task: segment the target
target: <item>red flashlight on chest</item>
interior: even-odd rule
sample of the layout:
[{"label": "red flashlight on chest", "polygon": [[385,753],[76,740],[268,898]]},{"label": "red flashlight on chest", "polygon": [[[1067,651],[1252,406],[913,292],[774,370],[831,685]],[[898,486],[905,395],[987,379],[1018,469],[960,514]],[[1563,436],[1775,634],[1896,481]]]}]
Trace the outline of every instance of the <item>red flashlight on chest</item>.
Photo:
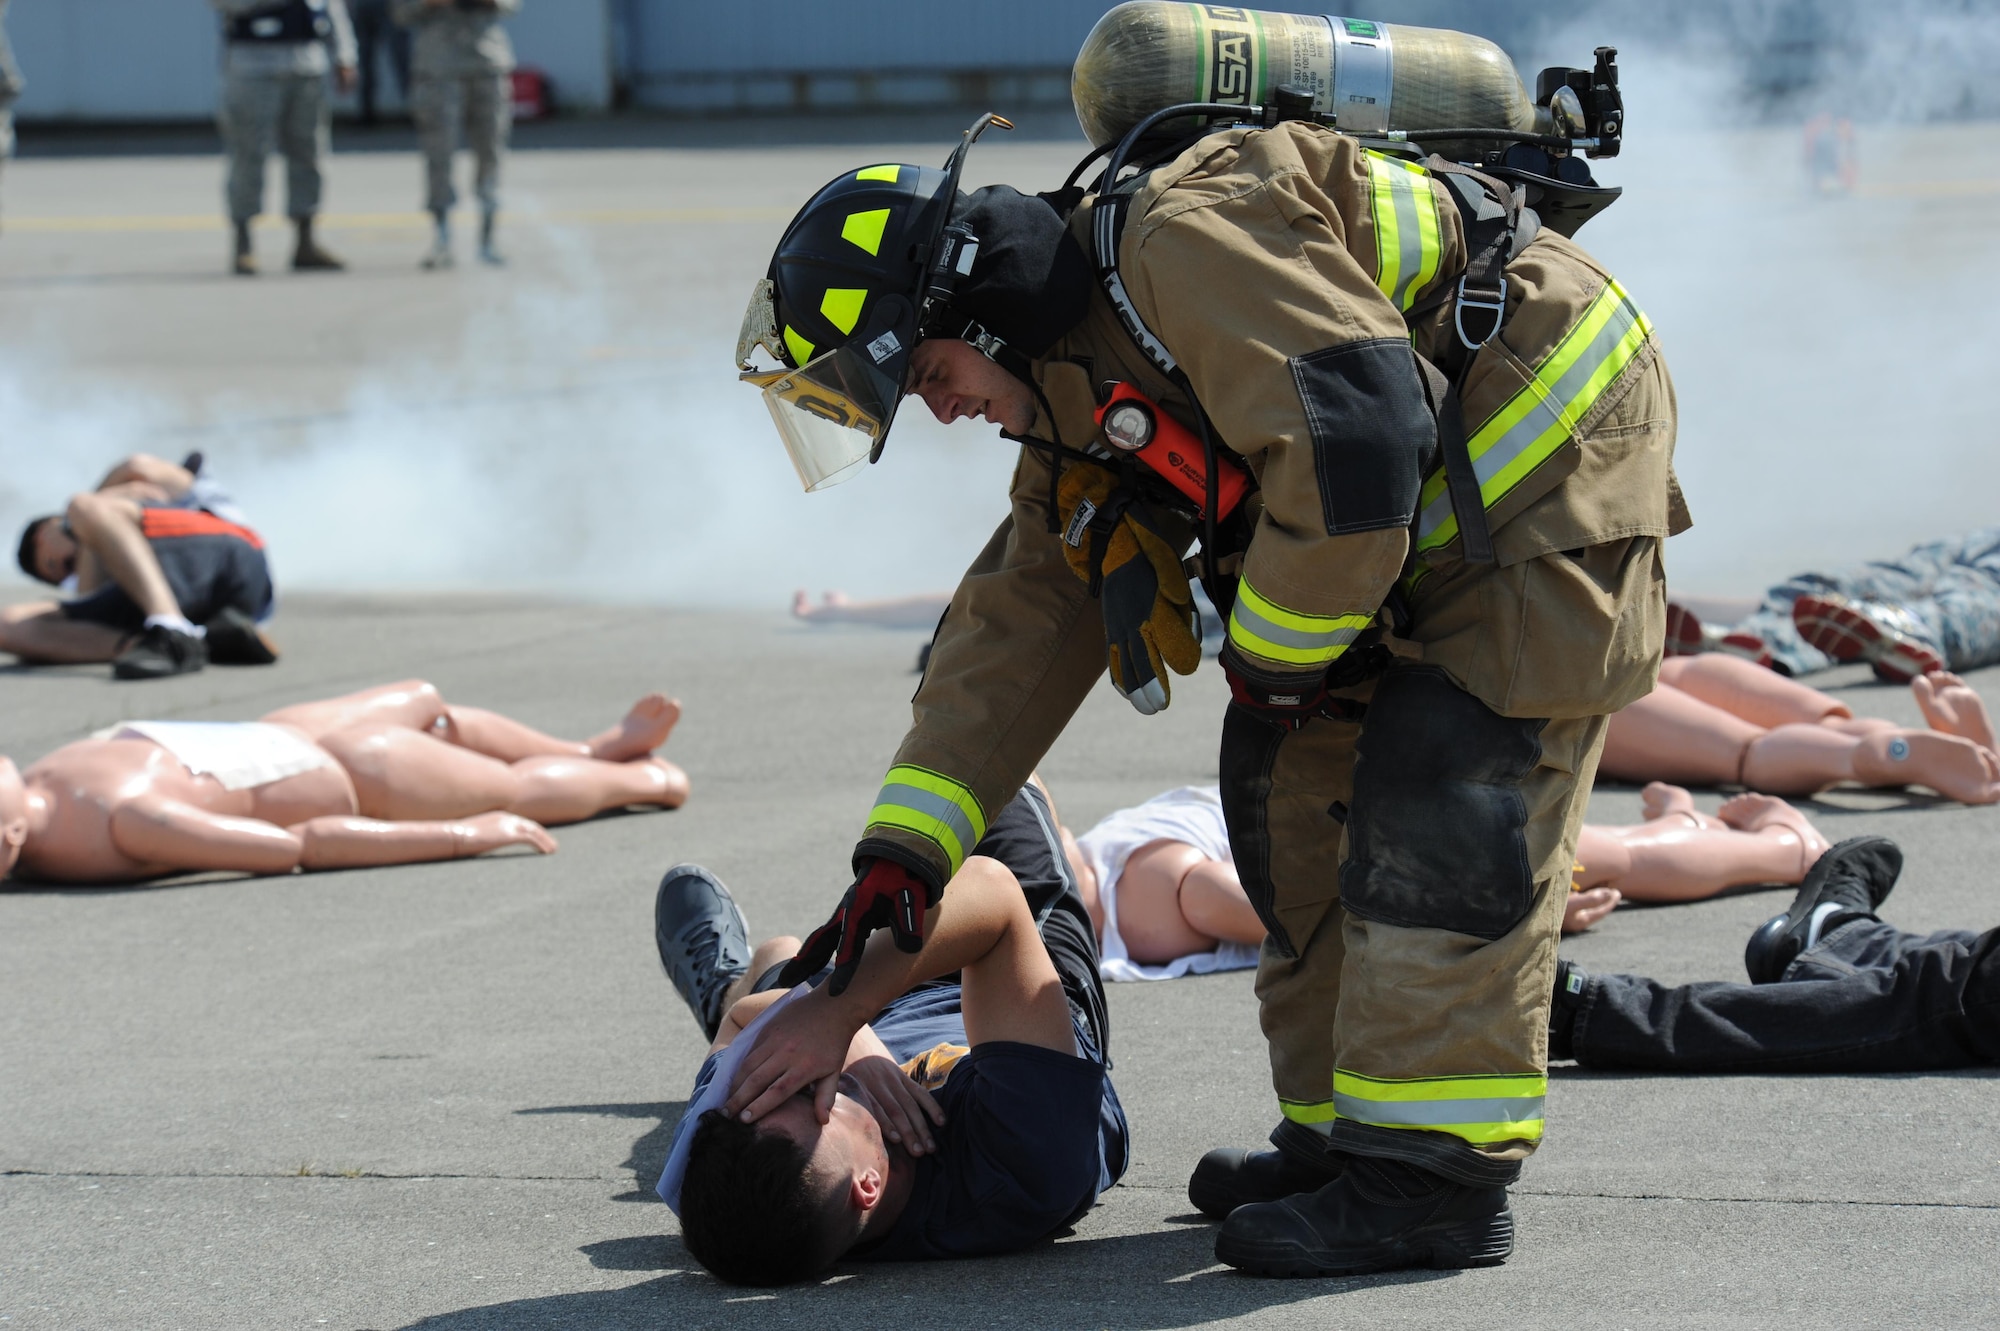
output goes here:
[{"label": "red flashlight on chest", "polygon": [[[1105,443],[1114,449],[1137,457],[1201,508],[1208,503],[1206,455],[1200,440],[1127,383],[1116,383],[1095,416]],[[1241,502],[1251,485],[1246,472],[1226,459],[1218,458],[1216,520],[1226,518]]]}]

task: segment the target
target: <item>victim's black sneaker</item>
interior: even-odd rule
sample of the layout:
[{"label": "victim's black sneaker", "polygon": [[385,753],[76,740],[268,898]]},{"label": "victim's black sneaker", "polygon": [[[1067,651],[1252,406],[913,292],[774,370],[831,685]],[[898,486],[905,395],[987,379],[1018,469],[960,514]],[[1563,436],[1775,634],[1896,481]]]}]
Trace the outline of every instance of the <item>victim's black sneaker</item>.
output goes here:
[{"label": "victim's black sneaker", "polygon": [[199,671],[208,663],[207,646],[201,638],[174,630],[162,624],[144,628],[134,642],[112,661],[112,674],[122,680],[155,679]]},{"label": "victim's black sneaker", "polygon": [[279,651],[253,620],[234,608],[226,608],[203,624],[209,662],[219,665],[269,665],[278,661]]},{"label": "victim's black sneaker", "polygon": [[1324,1137],[1311,1128],[1286,1120],[1270,1135],[1276,1150],[1248,1151],[1236,1148],[1218,1148],[1203,1155],[1188,1183],[1188,1199],[1202,1213],[1216,1220],[1225,1220],[1237,1207],[1256,1202],[1274,1201],[1300,1193],[1316,1191],[1337,1177],[1345,1157],[1328,1146]]},{"label": "victim's black sneaker", "polygon": [[1778,982],[1792,962],[1838,925],[1859,917],[1871,916],[1890,893],[1903,867],[1903,855],[1896,842],[1881,836],[1863,836],[1841,841],[1826,851],[1809,870],[1789,911],[1766,922],[1749,938],[1745,954],[1746,971],[1753,985]]},{"label": "victim's black sneaker", "polygon": [[1450,1269],[1501,1264],[1512,1251],[1513,1221],[1504,1186],[1468,1186],[1398,1161],[1355,1156],[1337,1179],[1315,1192],[1277,1201],[1244,1205],[1232,1212],[1219,1231],[1215,1251],[1218,1260],[1249,1274],[1278,1277],[1343,1276],[1416,1267]]},{"label": "victim's black sneaker", "polygon": [[696,1017],[709,1041],[714,1039],[722,1018],[722,999],[729,984],[747,970],[752,956],[746,920],[726,887],[712,874],[697,865],[681,864],[667,871],[657,891],[655,916],[657,949],[669,979]]}]

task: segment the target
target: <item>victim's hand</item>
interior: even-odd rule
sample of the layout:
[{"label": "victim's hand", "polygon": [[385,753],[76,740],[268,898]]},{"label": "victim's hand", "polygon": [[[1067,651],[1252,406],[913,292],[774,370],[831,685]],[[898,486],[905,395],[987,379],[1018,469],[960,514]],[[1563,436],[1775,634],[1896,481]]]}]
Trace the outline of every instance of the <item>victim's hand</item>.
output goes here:
[{"label": "victim's hand", "polygon": [[860,1021],[834,1002],[822,987],[799,998],[771,1016],[739,1068],[724,1111],[746,1123],[755,1121],[810,1085],[819,1123],[828,1123],[848,1049]]},{"label": "victim's hand", "polygon": [[936,1150],[932,1126],[942,1126],[945,1115],[927,1089],[912,1081],[872,1029],[864,1025],[855,1035],[849,1047],[845,1072],[867,1094],[863,1100],[888,1140],[902,1145],[908,1154],[916,1157]]}]

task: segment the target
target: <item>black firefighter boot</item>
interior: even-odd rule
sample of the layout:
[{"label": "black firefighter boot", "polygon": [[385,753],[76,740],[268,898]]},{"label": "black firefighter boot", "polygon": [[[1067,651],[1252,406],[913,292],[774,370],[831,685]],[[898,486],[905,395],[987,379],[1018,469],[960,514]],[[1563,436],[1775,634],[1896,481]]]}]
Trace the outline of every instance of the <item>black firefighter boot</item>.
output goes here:
[{"label": "black firefighter boot", "polygon": [[1238,1207],[1220,1228],[1215,1250],[1218,1260],[1249,1274],[1280,1277],[1343,1276],[1416,1267],[1445,1269],[1498,1265],[1511,1253],[1514,1227],[1505,1187],[1466,1185],[1397,1160],[1352,1156],[1339,1178],[1311,1194]]},{"label": "black firefighter boot", "polygon": [[1224,1221],[1237,1207],[1251,1203],[1276,1201],[1296,1194],[1316,1191],[1337,1177],[1346,1157],[1330,1147],[1325,1136],[1306,1126],[1286,1119],[1269,1135],[1275,1150],[1253,1151],[1221,1147],[1205,1154],[1190,1177],[1187,1193],[1192,1204],[1205,1215]]},{"label": "black firefighter boot", "polygon": [[292,261],[293,271],[343,271],[346,266],[343,261],[317,244],[313,234],[313,217],[296,218],[297,243]]}]

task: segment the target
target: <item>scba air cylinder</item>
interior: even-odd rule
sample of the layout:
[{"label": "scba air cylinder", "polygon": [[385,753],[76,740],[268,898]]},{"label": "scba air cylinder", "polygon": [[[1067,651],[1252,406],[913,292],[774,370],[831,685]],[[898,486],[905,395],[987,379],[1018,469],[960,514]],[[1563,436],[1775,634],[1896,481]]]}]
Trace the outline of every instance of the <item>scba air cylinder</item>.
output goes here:
[{"label": "scba air cylinder", "polygon": [[1472,127],[1526,131],[1536,128],[1536,109],[1509,58],[1494,43],[1468,34],[1342,17],[1270,12],[1214,5],[1137,0],[1114,7],[1096,23],[1075,60],[1072,79],[1072,101],[1084,132],[1095,146],[1116,141],[1153,111],[1188,102],[1259,104],[1286,83],[1312,91],[1315,110],[1333,114],[1337,129],[1364,136],[1400,130]]}]

